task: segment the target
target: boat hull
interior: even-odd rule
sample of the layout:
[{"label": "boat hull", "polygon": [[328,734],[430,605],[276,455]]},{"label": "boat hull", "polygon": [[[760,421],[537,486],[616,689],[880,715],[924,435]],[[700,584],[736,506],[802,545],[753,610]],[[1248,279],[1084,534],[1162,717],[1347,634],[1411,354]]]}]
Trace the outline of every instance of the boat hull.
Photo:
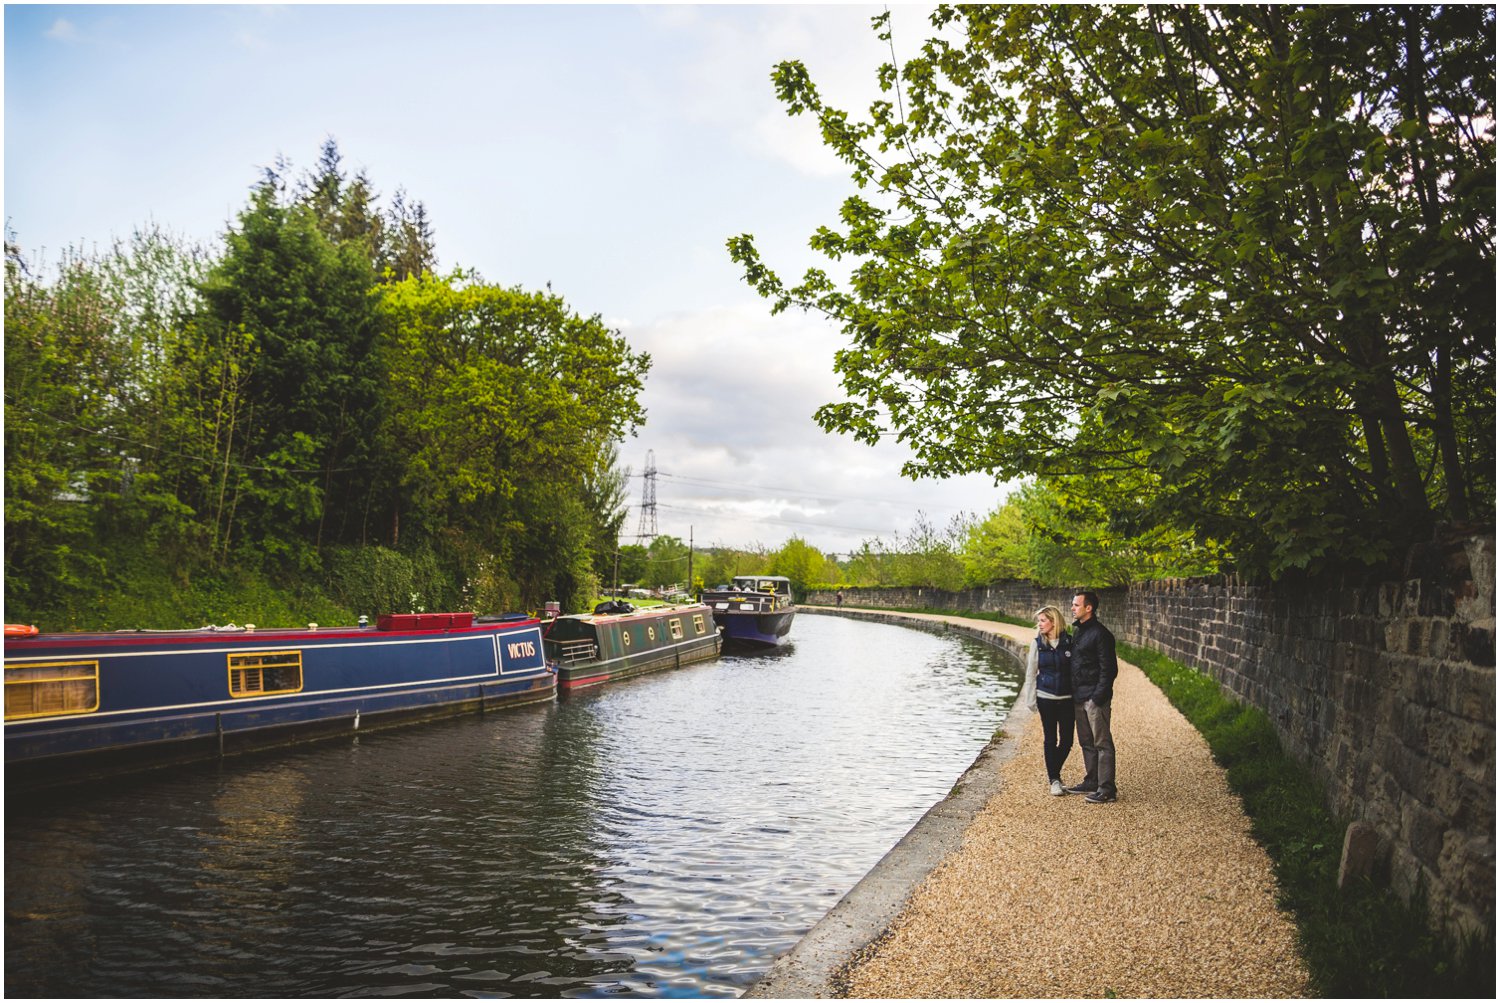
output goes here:
[{"label": "boat hull", "polygon": [[672,669],[718,657],[723,642],[715,634],[706,640],[673,646],[672,650],[618,658],[584,665],[558,667],[558,689],[563,692],[577,691],[654,672]]},{"label": "boat hull", "polygon": [[666,670],[717,658],[723,644],[706,607],[700,605],[646,610],[620,615],[592,615],[560,618],[546,627],[548,657],[555,662],[560,693],[573,692],[653,672]]},{"label": "boat hull", "polygon": [[553,698],[557,680],[545,660],[538,622],[530,619],[443,629],[379,630],[364,628],[295,631],[183,632],[40,636],[6,643],[6,709],[5,748],[7,777],[47,782],[103,776],[148,765],[215,757],[471,711],[513,706]]},{"label": "boat hull", "polygon": [[734,587],[716,589],[704,593],[703,600],[712,610],[715,623],[728,641],[747,645],[774,646],[781,644],[789,633],[796,613],[790,580],[783,576],[766,576],[749,575],[735,577]]},{"label": "boat hull", "polygon": [[714,614],[715,622],[722,632],[727,642],[772,646],[781,644],[789,634],[796,609],[783,609],[772,612],[745,612],[715,609]]}]

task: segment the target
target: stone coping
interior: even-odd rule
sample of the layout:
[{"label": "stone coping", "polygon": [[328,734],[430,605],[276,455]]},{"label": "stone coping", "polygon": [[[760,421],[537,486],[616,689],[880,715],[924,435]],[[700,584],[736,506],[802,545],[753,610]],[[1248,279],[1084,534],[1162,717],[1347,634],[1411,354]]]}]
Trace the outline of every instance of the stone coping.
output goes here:
[{"label": "stone coping", "polygon": [[[989,743],[959,779],[951,793],[927,811],[912,828],[790,951],[778,958],[770,969],[742,994],[742,998],[836,998],[834,979],[862,950],[877,939],[899,915],[911,895],[941,861],[960,846],[964,833],[1002,785],[999,766],[1016,753],[1020,736],[1006,731]],[[843,616],[855,619],[913,627],[926,620],[933,628],[956,630],[1005,649],[1020,658],[1031,631],[1012,625],[979,621],[956,622],[952,617],[842,608],[799,606],[799,613]]]}]

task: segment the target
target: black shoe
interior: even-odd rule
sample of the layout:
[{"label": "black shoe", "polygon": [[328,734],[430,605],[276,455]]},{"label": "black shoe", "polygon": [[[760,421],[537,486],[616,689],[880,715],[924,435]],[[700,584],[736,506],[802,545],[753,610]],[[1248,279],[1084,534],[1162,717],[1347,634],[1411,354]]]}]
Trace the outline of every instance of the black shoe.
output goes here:
[{"label": "black shoe", "polygon": [[1081,782],[1079,784],[1066,788],[1065,792],[1069,794],[1093,794],[1097,791],[1097,787]]},{"label": "black shoe", "polygon": [[1084,798],[1085,803],[1096,804],[1112,803],[1117,800],[1117,796],[1113,793],[1106,793],[1102,791],[1096,791]]}]

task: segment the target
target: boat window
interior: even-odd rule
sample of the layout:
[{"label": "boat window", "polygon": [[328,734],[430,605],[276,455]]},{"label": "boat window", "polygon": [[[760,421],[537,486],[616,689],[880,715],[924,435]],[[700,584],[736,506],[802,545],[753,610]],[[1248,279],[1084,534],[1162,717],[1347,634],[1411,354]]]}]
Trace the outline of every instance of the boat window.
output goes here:
[{"label": "boat window", "polygon": [[5,704],[4,717],[5,721],[45,716],[91,713],[99,708],[98,661],[61,661],[56,662],[9,664],[5,666]]},{"label": "boat window", "polygon": [[[705,626],[703,614],[695,614],[693,620],[696,634],[703,634],[705,631]],[[721,604],[720,607],[721,608],[728,604]]]},{"label": "boat window", "polygon": [[656,630],[654,625],[652,625],[647,628],[648,639],[654,643],[656,639]]},{"label": "boat window", "polygon": [[622,630],[622,635],[624,647],[629,648],[632,642],[632,633],[628,627]]},{"label": "boat window", "polygon": [[669,621],[670,632],[673,639],[682,639],[684,632],[680,618],[674,618]]},{"label": "boat window", "polygon": [[283,651],[228,655],[230,696],[241,697],[297,692],[303,688],[301,651]]}]

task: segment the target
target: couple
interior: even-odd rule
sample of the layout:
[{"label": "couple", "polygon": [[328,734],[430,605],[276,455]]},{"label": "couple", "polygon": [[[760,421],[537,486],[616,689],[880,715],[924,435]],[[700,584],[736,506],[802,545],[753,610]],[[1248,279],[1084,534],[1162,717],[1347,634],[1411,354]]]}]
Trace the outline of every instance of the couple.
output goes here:
[{"label": "couple", "polygon": [[[1040,712],[1044,731],[1044,756],[1052,794],[1082,793],[1089,804],[1111,803],[1117,799],[1115,780],[1115,751],[1109,727],[1113,686],[1118,673],[1114,635],[1097,620],[1098,595],[1090,591],[1079,591],[1072,600],[1074,634],[1064,630],[1062,613],[1056,606],[1045,606],[1036,613],[1038,635],[1028,654],[1026,677],[1017,705]],[[1076,785],[1065,789],[1061,781],[1061,767],[1071,749],[1075,725],[1087,775]]]}]

